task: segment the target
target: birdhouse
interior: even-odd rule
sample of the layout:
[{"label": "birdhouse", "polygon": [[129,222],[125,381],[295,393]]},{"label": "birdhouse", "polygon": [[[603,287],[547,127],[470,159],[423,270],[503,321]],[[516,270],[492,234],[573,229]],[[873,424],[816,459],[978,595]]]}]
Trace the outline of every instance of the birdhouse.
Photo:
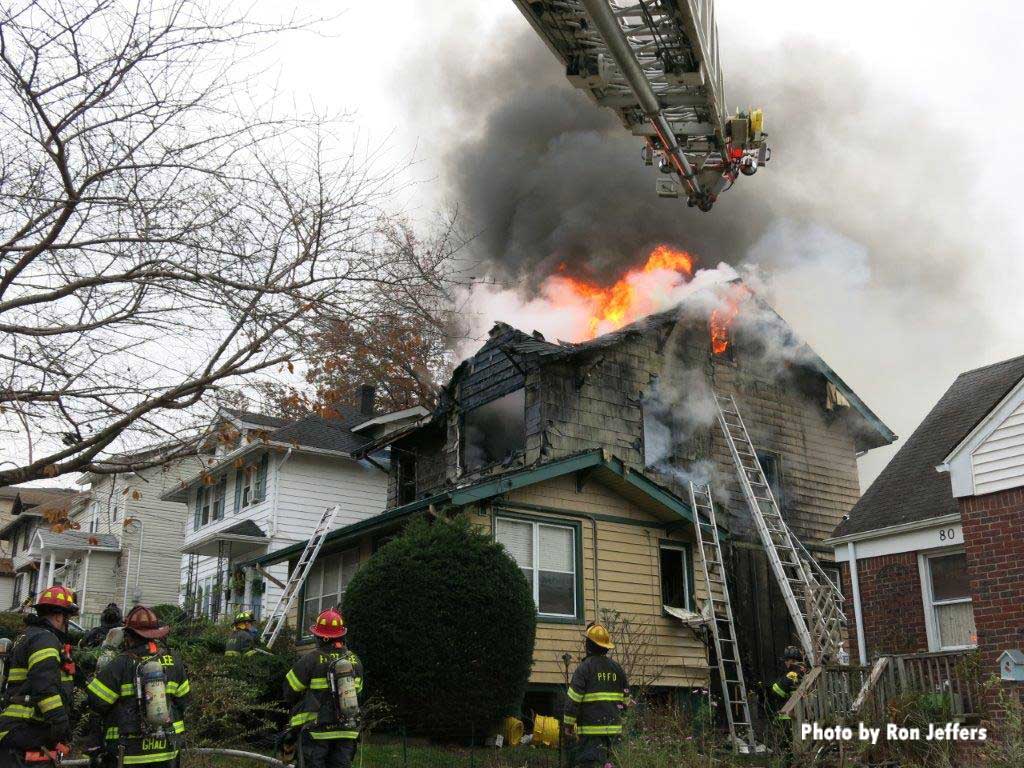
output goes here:
[{"label": "birdhouse", "polygon": [[1000,656],[998,660],[1000,672],[1000,676],[1003,681],[1009,681],[1024,682],[1024,653],[1019,649],[1005,650]]}]

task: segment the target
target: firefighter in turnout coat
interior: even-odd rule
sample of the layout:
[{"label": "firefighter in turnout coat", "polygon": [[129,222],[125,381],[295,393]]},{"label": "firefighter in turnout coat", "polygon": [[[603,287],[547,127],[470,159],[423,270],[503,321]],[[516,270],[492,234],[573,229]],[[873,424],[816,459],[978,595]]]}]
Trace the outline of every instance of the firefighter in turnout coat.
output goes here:
[{"label": "firefighter in turnout coat", "polygon": [[622,733],[621,714],[627,703],[629,693],[627,676],[620,665],[609,657],[608,652],[615,647],[605,627],[595,623],[588,626],[585,635],[587,656],[576,669],[567,692],[567,698],[562,727],[568,737],[575,734],[578,740],[575,751],[575,764],[581,768],[601,768],[611,761],[613,747]]},{"label": "firefighter in turnout coat", "polygon": [[226,644],[225,657],[251,657],[257,654],[256,641],[253,631],[255,621],[253,613],[249,611],[242,611],[236,614],[233,624],[234,631]]},{"label": "firefighter in turnout coat", "polygon": [[61,586],[52,586],[45,590],[34,605],[36,615],[26,617],[26,630],[10,650],[6,692],[0,717],[0,766],[17,765],[26,752],[39,752],[44,748],[51,751],[71,736],[71,714],[75,669],[71,657],[71,648],[67,634],[69,617],[78,613],[73,592]]},{"label": "firefighter in turnout coat", "polygon": [[[190,686],[183,664],[176,653],[157,643],[170,632],[152,610],[143,606],[136,606],[129,612],[125,622],[124,650],[97,673],[87,686],[88,706],[103,718],[104,736],[108,760],[115,760],[122,754],[123,764],[170,768],[176,761],[185,729],[183,715],[188,702]],[[153,692],[149,671],[142,666],[154,661],[162,672],[164,699]],[[151,722],[157,714],[162,724]],[[141,686],[143,701],[139,696]]]},{"label": "firefighter in turnout coat", "polygon": [[362,664],[356,655],[345,646],[343,639],[347,632],[341,614],[331,608],[322,612],[310,630],[317,640],[317,647],[301,657],[287,674],[284,689],[285,698],[292,707],[290,725],[293,732],[299,730],[299,747],[304,768],[350,768],[356,751],[359,728],[356,716],[347,716],[340,711],[339,698],[335,691],[341,683],[332,683],[330,678],[336,661],[343,659],[351,663],[354,692],[357,698],[363,687]]}]

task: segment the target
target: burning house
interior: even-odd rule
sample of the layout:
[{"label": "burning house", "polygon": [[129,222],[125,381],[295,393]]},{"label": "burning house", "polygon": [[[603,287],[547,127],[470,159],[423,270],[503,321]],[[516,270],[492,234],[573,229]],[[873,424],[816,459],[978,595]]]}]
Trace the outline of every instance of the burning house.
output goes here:
[{"label": "burning house", "polygon": [[[708,685],[708,654],[700,634],[678,617],[700,610],[707,598],[688,495],[689,481],[710,482],[717,503],[743,665],[752,688],[775,677],[781,650],[794,641],[793,629],[765,552],[754,531],[729,449],[716,422],[715,392],[735,396],[786,523],[836,581],[832,549],[821,544],[859,497],[857,455],[895,440],[895,436],[826,363],[796,337],[780,317],[738,279],[702,288],[697,281],[678,306],[627,324],[630,286],[596,297],[604,313],[593,322],[591,339],[576,343],[555,342],[498,322],[481,348],[457,367],[432,413],[364,449],[390,448],[392,456],[387,508],[384,514],[329,533],[304,589],[297,626],[306,627],[320,604],[319,593],[340,595],[345,583],[323,585],[324,574],[353,573],[333,561],[356,565],[417,514],[464,514],[503,543],[533,586],[539,621],[531,684],[537,693],[562,683],[561,654],[578,650],[580,627],[611,609],[653,627],[654,687],[681,689]],[[273,554],[273,562],[298,559],[301,545]],[[603,334],[609,313],[618,313],[615,330]]]}]

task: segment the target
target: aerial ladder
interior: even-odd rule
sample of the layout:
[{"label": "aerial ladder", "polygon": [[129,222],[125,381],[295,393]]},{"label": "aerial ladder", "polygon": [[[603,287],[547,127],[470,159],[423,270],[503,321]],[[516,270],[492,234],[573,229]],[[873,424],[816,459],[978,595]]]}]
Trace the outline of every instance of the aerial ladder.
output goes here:
[{"label": "aerial ladder", "polygon": [[657,181],[656,192],[663,197],[685,196],[689,205],[709,212],[720,194],[730,188],[739,175],[752,175],[772,157],[763,128],[763,113],[757,108],[731,115],[727,112],[713,0],[512,0],[563,66],[569,82],[586,93],[596,105],[614,110],[625,128],[645,141],[642,155],[645,165],[657,164],[666,177]]}]

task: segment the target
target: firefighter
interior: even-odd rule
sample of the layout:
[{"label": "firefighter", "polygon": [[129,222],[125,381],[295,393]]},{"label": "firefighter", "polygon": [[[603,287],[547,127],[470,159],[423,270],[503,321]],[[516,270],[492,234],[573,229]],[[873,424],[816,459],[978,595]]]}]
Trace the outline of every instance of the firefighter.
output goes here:
[{"label": "firefighter", "polygon": [[123,765],[144,765],[155,768],[170,767],[176,761],[185,729],[183,717],[191,687],[179,655],[156,642],[168,636],[169,628],[146,606],[136,606],[126,615],[124,648],[110,663],[98,671],[87,687],[88,706],[103,718],[106,753],[110,762],[122,757]]},{"label": "firefighter", "polygon": [[794,646],[789,646],[784,649],[782,657],[785,672],[771,686],[767,708],[770,713],[774,713],[774,727],[770,729],[776,744],[776,750],[786,756],[786,762],[792,757],[791,748],[793,733],[790,716],[782,713],[781,711],[799,685],[807,670],[805,659],[800,649]]},{"label": "firefighter", "polygon": [[808,670],[803,654],[800,649],[794,646],[789,646],[784,649],[782,659],[785,672],[771,687],[772,703],[769,708],[776,713],[776,720],[783,721],[790,719],[787,715],[781,714],[781,710],[799,685],[801,680]]},{"label": "firefighter", "polygon": [[3,709],[0,713],[0,765],[18,764],[10,754],[24,756],[28,753],[46,754],[43,750],[66,751],[64,744],[71,736],[71,711],[75,672],[68,635],[69,618],[78,612],[74,594],[63,586],[55,585],[46,589],[34,605],[35,614],[25,617],[26,631],[15,643],[9,654],[9,666]]},{"label": "firefighter", "polygon": [[255,631],[255,620],[252,611],[241,611],[235,615],[233,623],[234,630],[226,645],[225,656],[234,657],[250,657],[257,654]]},{"label": "firefighter", "polygon": [[614,647],[606,627],[592,622],[585,631],[586,658],[577,667],[567,691],[567,699],[563,719],[563,732],[568,737],[576,736],[575,761],[580,768],[598,768],[610,763],[614,746],[622,733],[621,714],[628,701],[628,679],[621,666],[607,655]]},{"label": "firefighter", "polygon": [[[347,633],[341,614],[331,608],[321,612],[310,631],[316,637],[317,647],[301,657],[287,674],[284,689],[286,701],[292,706],[290,723],[292,744],[297,735],[303,765],[307,768],[350,768],[356,751],[359,733],[358,712],[343,711],[343,695],[351,696],[353,706],[358,710],[358,698],[363,686],[361,661],[346,646],[343,639]],[[349,669],[347,677],[340,676]]]},{"label": "firefighter", "polygon": [[116,603],[109,603],[101,614],[99,625],[88,632],[79,643],[81,648],[96,648],[101,646],[111,629],[123,627],[123,618],[121,610]]}]

